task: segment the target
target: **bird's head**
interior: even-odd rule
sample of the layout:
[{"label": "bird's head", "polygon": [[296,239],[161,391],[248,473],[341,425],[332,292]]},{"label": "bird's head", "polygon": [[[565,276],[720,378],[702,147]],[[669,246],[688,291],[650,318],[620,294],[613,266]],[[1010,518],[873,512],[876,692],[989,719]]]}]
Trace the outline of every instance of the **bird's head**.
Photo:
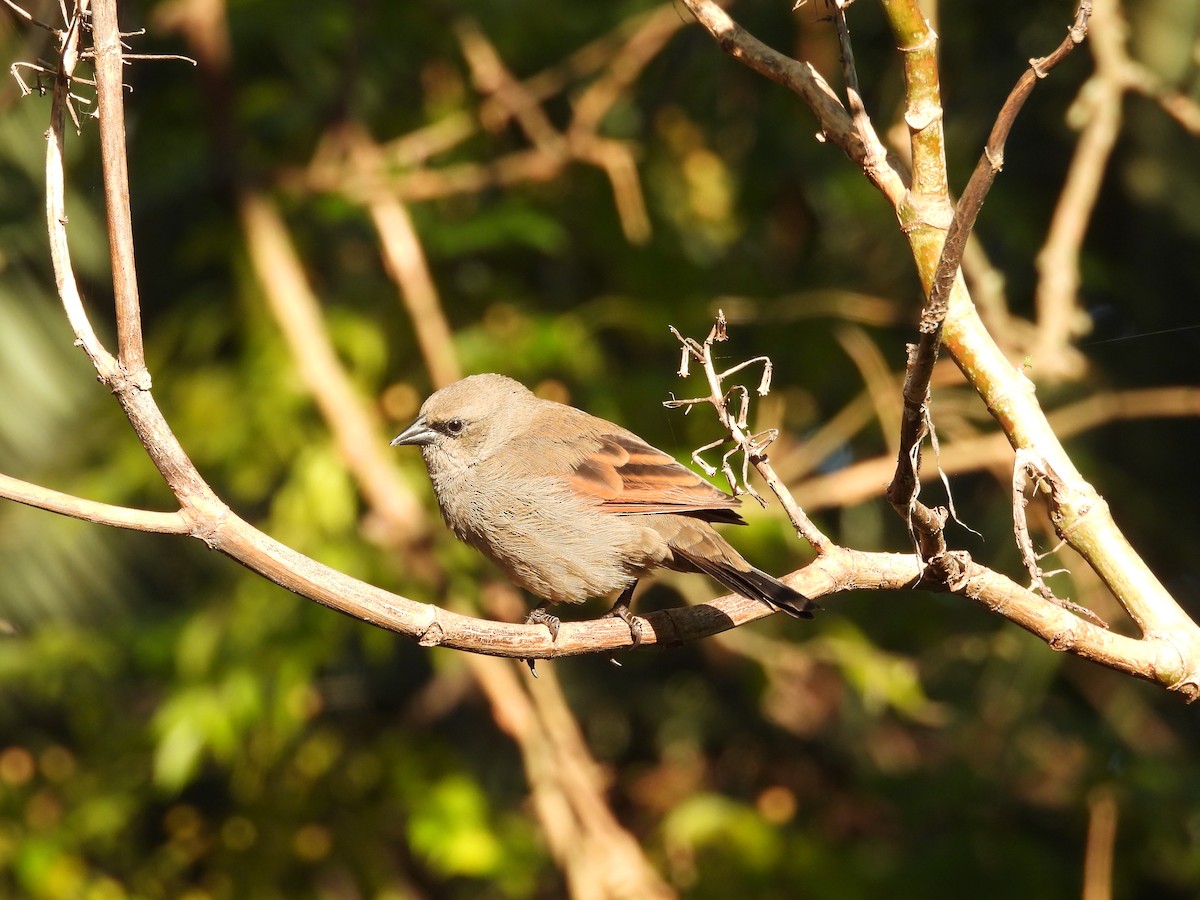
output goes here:
[{"label": "bird's head", "polygon": [[467,377],[432,394],[422,406],[417,419],[391,442],[391,446],[418,445],[431,474],[447,474],[464,469],[494,452],[510,433],[514,421],[522,416],[522,407],[535,398],[523,384],[503,375],[484,374]]}]

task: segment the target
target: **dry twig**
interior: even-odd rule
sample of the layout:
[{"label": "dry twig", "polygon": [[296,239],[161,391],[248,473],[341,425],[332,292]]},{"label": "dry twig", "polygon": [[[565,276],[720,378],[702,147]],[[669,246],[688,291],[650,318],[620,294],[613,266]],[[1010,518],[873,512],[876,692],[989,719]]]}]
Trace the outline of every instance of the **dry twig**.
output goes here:
[{"label": "dry twig", "polygon": [[[772,367],[767,357],[755,357],[718,374],[712,358],[712,344],[726,340],[726,319],[719,311],[715,324],[703,343],[683,336],[673,326],[671,330],[682,346],[679,376],[687,377],[692,359],[701,365],[710,391],[709,395],[685,400],[672,399],[663,403],[668,408],[690,407],[705,402],[713,406],[722,425],[736,446],[722,458],[722,468],[735,494],[746,493],[765,506],[763,499],[746,480],[748,466],[753,465],[779,499],[798,534],[820,554],[825,552],[833,545],[795,502],[773,470],[766,455],[766,448],[776,437],[774,431],[757,435],[748,433],[746,429],[748,390],[740,384],[726,390],[723,383],[731,376],[753,365],[761,365],[764,370],[756,393],[764,397],[769,391]],[[737,452],[743,453],[743,470],[740,480],[734,476],[729,463],[730,455]],[[735,394],[743,399],[736,417],[730,414],[729,400]],[[716,470],[696,459],[711,475]],[[723,440],[701,449],[705,450],[722,444]]]}]

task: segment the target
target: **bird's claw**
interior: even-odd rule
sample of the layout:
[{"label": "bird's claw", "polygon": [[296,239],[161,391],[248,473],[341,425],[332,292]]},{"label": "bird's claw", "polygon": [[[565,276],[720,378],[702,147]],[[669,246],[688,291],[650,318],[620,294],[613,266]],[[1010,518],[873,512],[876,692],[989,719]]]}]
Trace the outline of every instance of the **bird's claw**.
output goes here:
[{"label": "bird's claw", "polygon": [[606,615],[621,619],[629,628],[633,648],[637,648],[642,643],[644,632],[644,625],[643,620],[632,613],[630,608],[627,604],[617,603]]},{"label": "bird's claw", "polygon": [[532,610],[528,615],[524,624],[542,624],[546,626],[550,632],[552,641],[556,641],[559,633],[561,621],[558,617],[550,613],[543,607],[539,606]]},{"label": "bird's claw", "polygon": [[[524,624],[541,624],[546,626],[550,633],[552,642],[556,641],[559,633],[561,621],[558,617],[552,614],[543,606],[539,605],[529,612]],[[533,677],[537,678],[536,663],[535,658],[526,658],[525,661],[528,666]]]}]

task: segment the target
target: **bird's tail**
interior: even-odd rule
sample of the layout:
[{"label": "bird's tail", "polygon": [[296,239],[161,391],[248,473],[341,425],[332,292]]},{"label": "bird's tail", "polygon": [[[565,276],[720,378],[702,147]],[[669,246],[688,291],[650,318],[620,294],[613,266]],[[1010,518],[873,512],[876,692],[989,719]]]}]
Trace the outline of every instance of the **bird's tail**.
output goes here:
[{"label": "bird's tail", "polygon": [[[763,600],[780,610],[794,617],[808,619],[813,618],[814,612],[822,610],[820,605],[771,575],[752,566],[748,572],[738,572],[734,570],[730,574],[737,576],[728,580],[717,579],[742,595]],[[741,584],[750,588],[753,592],[748,594]]]},{"label": "bird's tail", "polygon": [[820,605],[771,575],[744,562],[746,570],[728,563],[687,555],[686,559],[698,570],[711,577],[730,590],[748,598],[760,600],[794,617],[812,619],[814,612],[822,610]]}]

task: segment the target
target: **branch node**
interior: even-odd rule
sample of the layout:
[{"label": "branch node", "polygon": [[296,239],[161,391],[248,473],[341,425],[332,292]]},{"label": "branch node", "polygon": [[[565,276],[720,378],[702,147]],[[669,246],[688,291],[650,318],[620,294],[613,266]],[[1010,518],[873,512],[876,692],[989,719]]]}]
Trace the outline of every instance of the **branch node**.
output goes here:
[{"label": "branch node", "polygon": [[182,507],[181,512],[192,524],[188,534],[204,543],[207,548],[211,550],[219,549],[218,535],[222,530],[230,511],[222,504],[215,510],[209,510],[198,512],[189,506]]},{"label": "branch node", "polygon": [[1033,58],[1029,60],[1030,68],[1038,79],[1044,79],[1049,73],[1049,69],[1046,65],[1048,58],[1043,57],[1039,58]]},{"label": "branch node", "polygon": [[438,646],[445,640],[445,630],[438,620],[436,607],[429,607],[433,610],[431,622],[421,633],[418,640],[418,644],[423,647],[429,647]]}]

